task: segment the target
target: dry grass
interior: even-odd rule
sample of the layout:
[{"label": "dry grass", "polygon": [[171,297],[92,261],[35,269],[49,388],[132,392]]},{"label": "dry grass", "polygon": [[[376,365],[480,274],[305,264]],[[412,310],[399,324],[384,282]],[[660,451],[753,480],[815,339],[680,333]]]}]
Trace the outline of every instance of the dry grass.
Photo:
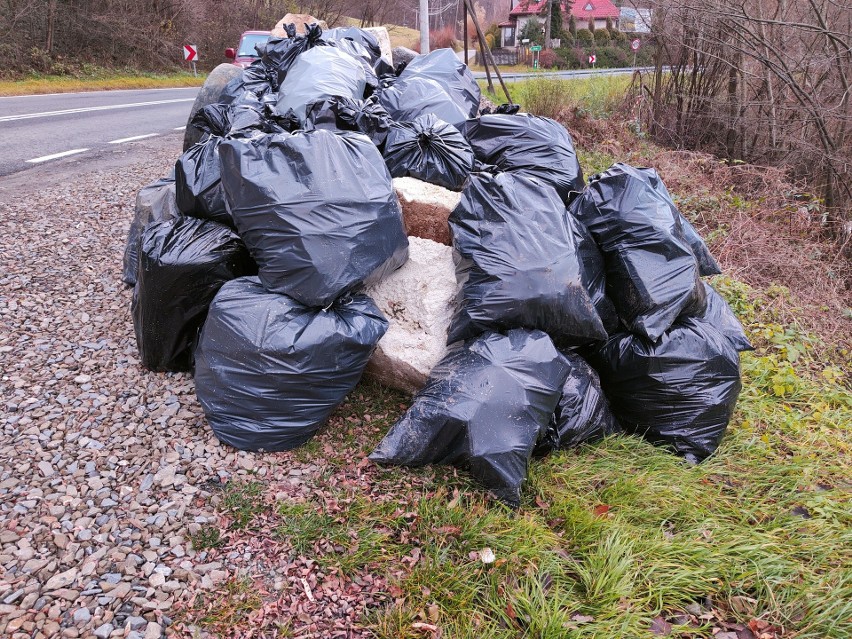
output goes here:
[{"label": "dry grass", "polygon": [[159,74],[129,74],[108,72],[103,74],[76,76],[34,76],[13,80],[0,80],[0,96],[13,96],[39,94],[80,92],[123,89],[144,89],[190,87],[201,86],[206,78],[206,74],[201,73],[196,77],[189,73]]}]

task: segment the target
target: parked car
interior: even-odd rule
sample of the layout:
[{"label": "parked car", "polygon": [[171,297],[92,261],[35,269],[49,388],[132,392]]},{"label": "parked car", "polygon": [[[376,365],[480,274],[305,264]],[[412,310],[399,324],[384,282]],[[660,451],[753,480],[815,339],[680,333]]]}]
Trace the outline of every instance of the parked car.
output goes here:
[{"label": "parked car", "polygon": [[255,46],[266,42],[271,35],[271,31],[247,31],[242,34],[239,45],[237,49],[229,48],[225,49],[225,57],[231,59],[234,65],[245,68],[259,58]]}]

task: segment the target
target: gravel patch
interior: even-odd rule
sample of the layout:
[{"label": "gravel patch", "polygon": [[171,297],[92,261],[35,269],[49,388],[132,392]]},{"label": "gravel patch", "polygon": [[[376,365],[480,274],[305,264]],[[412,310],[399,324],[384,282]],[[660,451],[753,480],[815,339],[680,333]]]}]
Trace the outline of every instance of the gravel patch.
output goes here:
[{"label": "gravel patch", "polygon": [[[193,550],[190,539],[206,522],[219,522],[215,496],[221,482],[240,477],[267,480],[303,468],[296,491],[310,492],[309,480],[319,469],[275,454],[251,455],[220,445],[206,425],[189,374],[154,374],[139,367],[130,313],[131,290],[121,283],[121,259],[137,189],[166,172],[180,152],[180,136],[169,136],[119,168],[96,169],[72,179],[35,180],[29,189],[0,189],[0,459],[0,636],[14,639],[66,637],[135,637],[153,639],[170,633],[174,612],[192,598],[233,576],[228,563],[211,566],[210,552]],[[264,566],[270,579],[289,580],[286,556],[279,566]],[[303,612],[312,597],[304,594],[292,607]]]}]

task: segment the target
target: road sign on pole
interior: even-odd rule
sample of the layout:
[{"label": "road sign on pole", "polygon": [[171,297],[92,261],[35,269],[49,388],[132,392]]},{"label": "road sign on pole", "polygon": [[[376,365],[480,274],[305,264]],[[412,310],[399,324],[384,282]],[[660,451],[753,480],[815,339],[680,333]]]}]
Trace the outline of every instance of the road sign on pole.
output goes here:
[{"label": "road sign on pole", "polygon": [[594,68],[594,66],[596,62],[596,55],[594,54],[590,54],[588,58],[589,64],[591,64]]},{"label": "road sign on pole", "polygon": [[185,60],[191,63],[194,76],[197,76],[196,63],[198,59],[198,51],[196,45],[183,45],[183,51]]},{"label": "road sign on pole", "polygon": [[639,50],[638,49],[640,48],[641,44],[641,40],[637,38],[631,41],[631,48],[634,52]]}]

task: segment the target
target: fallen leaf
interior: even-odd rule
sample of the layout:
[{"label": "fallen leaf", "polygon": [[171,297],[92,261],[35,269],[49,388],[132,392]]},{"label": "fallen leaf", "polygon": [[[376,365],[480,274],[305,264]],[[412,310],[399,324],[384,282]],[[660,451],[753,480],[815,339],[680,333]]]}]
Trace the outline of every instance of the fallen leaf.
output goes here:
[{"label": "fallen leaf", "polygon": [[740,615],[750,615],[754,613],[757,602],[755,599],[743,596],[736,595],[729,598],[729,602],[733,611]]},{"label": "fallen leaf", "polygon": [[506,613],[508,617],[514,621],[515,621],[517,617],[511,602],[508,602],[506,606]]},{"label": "fallen leaf", "polygon": [[483,564],[487,564],[486,565],[494,563],[496,558],[492,550],[488,547],[482,549],[479,553],[479,557]]},{"label": "fallen leaf", "polygon": [[713,635],[715,639],[739,639],[735,632],[724,631],[717,634]]},{"label": "fallen leaf", "polygon": [[594,617],[585,615],[578,614],[574,614],[569,618],[578,624],[589,623],[594,621]]},{"label": "fallen leaf", "polygon": [[663,618],[661,617],[657,617],[650,623],[650,630],[652,634],[659,636],[669,636],[672,631],[672,625]]},{"label": "fallen leaf", "polygon": [[598,504],[594,509],[594,514],[597,516],[602,516],[608,513],[610,509],[610,506],[606,504]]},{"label": "fallen leaf", "polygon": [[436,624],[439,621],[440,613],[440,607],[436,604],[432,604],[427,608],[427,612],[429,620]]}]

